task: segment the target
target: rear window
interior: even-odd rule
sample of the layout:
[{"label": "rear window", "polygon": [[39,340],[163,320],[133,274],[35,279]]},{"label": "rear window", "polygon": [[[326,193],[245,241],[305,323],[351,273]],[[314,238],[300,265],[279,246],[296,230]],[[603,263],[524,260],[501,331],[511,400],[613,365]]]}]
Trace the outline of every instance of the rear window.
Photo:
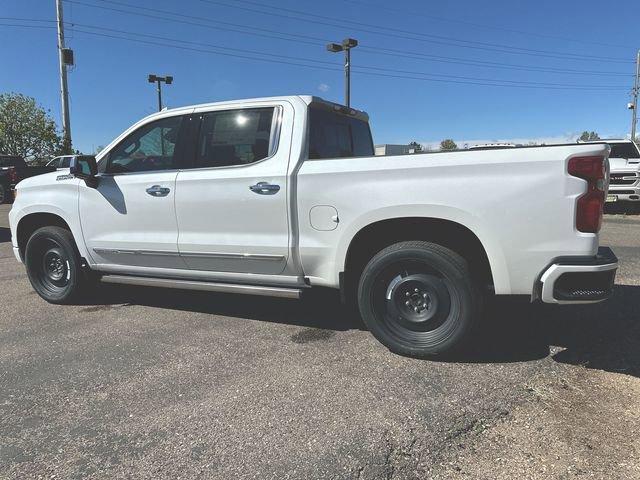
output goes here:
[{"label": "rear window", "polygon": [[636,159],[640,158],[637,148],[634,144],[630,143],[620,143],[616,144],[610,144],[611,149],[610,158],[619,158]]},{"label": "rear window", "polygon": [[310,107],[309,112],[309,159],[317,159],[338,158],[368,156],[374,156],[374,148],[369,126],[367,122],[359,119],[319,108]]}]

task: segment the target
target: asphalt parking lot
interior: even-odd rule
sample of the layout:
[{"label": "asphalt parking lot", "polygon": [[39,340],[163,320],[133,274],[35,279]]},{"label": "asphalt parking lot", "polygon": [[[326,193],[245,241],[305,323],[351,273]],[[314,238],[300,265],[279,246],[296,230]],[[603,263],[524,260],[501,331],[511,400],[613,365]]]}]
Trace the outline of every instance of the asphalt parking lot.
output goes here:
[{"label": "asphalt parking lot", "polygon": [[317,292],[302,301],[147,289],[124,286],[102,287],[82,305],[60,306],[46,304],[31,289],[22,266],[12,258],[6,205],[0,206],[0,478],[427,478],[452,444],[477,427],[508,415],[526,396],[531,378],[568,376],[578,367],[640,377],[640,332],[635,311],[640,298],[640,219],[634,216],[607,215],[600,243],[612,246],[620,260],[615,298],[597,306],[563,307],[533,306],[521,301],[495,302],[473,350],[464,358],[454,362],[421,361],[392,354],[374,340],[354,314],[342,307],[333,292]]}]

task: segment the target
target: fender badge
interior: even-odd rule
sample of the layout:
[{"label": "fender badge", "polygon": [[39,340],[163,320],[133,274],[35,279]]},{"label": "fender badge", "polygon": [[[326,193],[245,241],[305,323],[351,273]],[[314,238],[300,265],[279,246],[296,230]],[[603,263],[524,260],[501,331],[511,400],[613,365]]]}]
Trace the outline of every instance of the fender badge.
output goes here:
[{"label": "fender badge", "polygon": [[56,177],[56,180],[58,181],[72,179],[75,177],[72,175],[68,174],[66,175],[61,175]]}]

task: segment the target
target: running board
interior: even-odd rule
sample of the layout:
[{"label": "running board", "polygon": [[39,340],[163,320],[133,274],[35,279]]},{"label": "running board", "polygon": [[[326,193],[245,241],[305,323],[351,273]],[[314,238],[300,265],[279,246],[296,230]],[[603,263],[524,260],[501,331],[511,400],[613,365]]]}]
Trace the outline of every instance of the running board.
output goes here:
[{"label": "running board", "polygon": [[286,298],[299,299],[302,293],[302,289],[279,287],[263,286],[223,283],[161,278],[145,277],[121,275],[103,275],[101,281],[105,283],[126,284],[131,285],[170,288],[191,290],[208,291],[227,293],[235,293]]}]

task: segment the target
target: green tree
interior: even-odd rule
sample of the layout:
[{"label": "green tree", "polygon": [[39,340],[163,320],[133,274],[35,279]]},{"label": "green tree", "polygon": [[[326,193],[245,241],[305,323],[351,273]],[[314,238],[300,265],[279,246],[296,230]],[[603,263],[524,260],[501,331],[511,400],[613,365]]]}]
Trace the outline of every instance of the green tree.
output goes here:
[{"label": "green tree", "polygon": [[413,141],[408,144],[408,146],[412,149],[417,153],[423,151],[423,148],[421,144],[415,141]]},{"label": "green tree", "polygon": [[445,139],[440,142],[440,149],[445,151],[448,150],[454,150],[458,148],[456,143],[451,139]]},{"label": "green tree", "polygon": [[55,122],[47,111],[37,104],[34,98],[14,93],[0,94],[0,154],[19,155],[27,159],[33,159],[54,156],[71,150],[71,145],[65,146],[57,130]]},{"label": "green tree", "polygon": [[583,141],[591,141],[600,140],[598,133],[593,131],[589,132],[590,131],[584,131],[581,135],[578,140]]}]

